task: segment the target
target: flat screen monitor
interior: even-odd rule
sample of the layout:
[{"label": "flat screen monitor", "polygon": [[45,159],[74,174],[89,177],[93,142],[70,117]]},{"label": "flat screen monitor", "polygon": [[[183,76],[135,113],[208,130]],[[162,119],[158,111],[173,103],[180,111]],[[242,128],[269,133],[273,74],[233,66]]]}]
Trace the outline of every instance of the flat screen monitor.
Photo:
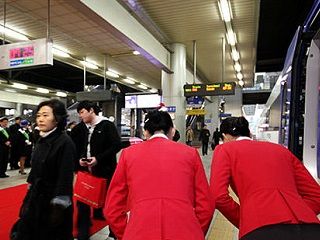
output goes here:
[{"label": "flat screen monitor", "polygon": [[125,108],[137,108],[137,95],[131,95],[129,96],[125,96]]},{"label": "flat screen monitor", "polygon": [[137,95],[137,108],[154,108],[158,107],[161,102],[161,96],[157,94],[148,94],[144,95]]}]

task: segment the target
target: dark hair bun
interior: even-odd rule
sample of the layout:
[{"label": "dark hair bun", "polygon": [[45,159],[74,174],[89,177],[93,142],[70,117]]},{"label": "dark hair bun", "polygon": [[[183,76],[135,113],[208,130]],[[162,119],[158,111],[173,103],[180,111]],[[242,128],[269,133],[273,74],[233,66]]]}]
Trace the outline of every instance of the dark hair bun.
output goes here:
[{"label": "dark hair bun", "polygon": [[229,134],[233,136],[245,136],[250,137],[249,123],[248,122],[245,118],[241,116],[242,117],[231,117],[224,119],[221,123],[220,128],[220,132],[225,134]]},{"label": "dark hair bun", "polygon": [[148,132],[152,135],[157,131],[162,131],[166,134],[168,133],[171,127],[173,127],[173,123],[171,118],[169,114],[166,112],[154,110],[155,111],[152,111],[148,112],[145,118],[144,125],[144,129],[150,131]]}]

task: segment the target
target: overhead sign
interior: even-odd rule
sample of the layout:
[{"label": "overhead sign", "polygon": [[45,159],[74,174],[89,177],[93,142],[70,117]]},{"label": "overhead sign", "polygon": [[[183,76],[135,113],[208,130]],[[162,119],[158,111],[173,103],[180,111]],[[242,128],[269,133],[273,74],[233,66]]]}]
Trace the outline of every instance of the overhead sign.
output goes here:
[{"label": "overhead sign", "polygon": [[205,115],[206,113],[205,109],[190,109],[192,110],[187,110],[186,113],[188,115]]},{"label": "overhead sign", "polygon": [[202,105],[204,101],[204,98],[200,96],[190,96],[192,97],[187,97],[186,99],[187,103],[187,107],[198,108],[200,108]]},{"label": "overhead sign", "polygon": [[125,96],[125,108],[133,108],[131,109],[138,108],[155,108],[159,107],[159,106],[162,101],[162,96],[158,94],[131,94]]},{"label": "overhead sign", "polygon": [[19,68],[33,67],[43,65],[53,65],[52,42],[45,38],[41,39],[37,39],[35,40],[16,43],[0,45],[0,70],[7,70]]},{"label": "overhead sign", "polygon": [[194,96],[210,96],[229,95],[234,95],[235,93],[235,84],[234,82],[230,82],[228,83],[224,83],[204,84],[190,84],[184,85],[184,95],[185,97]]},{"label": "overhead sign", "polygon": [[169,113],[173,113],[176,112],[176,106],[167,106],[167,110]]}]

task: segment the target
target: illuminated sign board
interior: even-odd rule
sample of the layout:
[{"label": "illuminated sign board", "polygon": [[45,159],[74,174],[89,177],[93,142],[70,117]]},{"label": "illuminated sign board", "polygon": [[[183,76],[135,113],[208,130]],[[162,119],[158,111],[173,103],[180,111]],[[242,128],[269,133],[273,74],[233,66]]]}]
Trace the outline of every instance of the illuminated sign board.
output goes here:
[{"label": "illuminated sign board", "polygon": [[229,83],[223,83],[203,84],[190,84],[184,85],[184,95],[185,97],[196,96],[210,96],[229,95],[234,95],[235,93],[235,85],[234,81]]},{"label": "illuminated sign board", "polygon": [[45,39],[38,39],[30,41],[1,45],[0,48],[0,70],[8,70],[12,69],[19,68],[33,67],[41,65],[53,65],[52,42]]},{"label": "illuminated sign board", "polygon": [[155,108],[159,107],[160,103],[161,103],[162,99],[161,95],[155,94],[136,94],[134,95],[126,95],[125,98],[125,108]]},{"label": "illuminated sign board", "polygon": [[193,109],[189,110],[186,110],[186,114],[189,115],[204,115],[206,114],[206,110],[204,109]]}]

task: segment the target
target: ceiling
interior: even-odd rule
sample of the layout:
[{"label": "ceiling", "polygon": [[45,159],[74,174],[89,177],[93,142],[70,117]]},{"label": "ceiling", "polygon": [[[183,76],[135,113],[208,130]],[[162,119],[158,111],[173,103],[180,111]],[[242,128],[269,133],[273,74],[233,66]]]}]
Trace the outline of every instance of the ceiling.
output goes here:
[{"label": "ceiling", "polygon": [[315,0],[261,0],[260,10],[259,27],[256,70],[258,72],[269,72],[280,71],[282,70],[287,50],[298,26],[303,24]]},{"label": "ceiling", "polygon": [[[122,79],[108,78],[124,85],[124,91],[131,91],[138,88],[138,84],[130,85],[123,82],[122,78],[131,77],[151,88],[161,89],[161,68],[153,63],[142,55],[132,55],[134,48],[93,16],[93,12],[88,8],[84,8],[79,0],[51,0],[50,17],[50,36],[55,44],[67,49],[73,59],[65,59],[57,57],[53,67],[8,72],[0,71],[1,76],[73,92],[83,90],[83,72],[79,60],[86,58],[96,61],[99,66],[99,70],[91,70],[87,74],[87,84],[103,84],[103,65],[106,60],[107,67],[120,72]],[[168,0],[164,1],[154,0],[117,0],[125,8],[164,46],[169,50],[172,43],[182,43],[186,46],[188,66],[192,72],[193,52],[193,41],[196,40],[197,64],[197,75],[204,82],[222,82],[222,38],[225,37],[226,27],[220,16],[217,0]],[[252,85],[257,60],[257,69],[267,69],[268,59],[277,59],[276,64],[280,65],[296,27],[288,27],[304,18],[312,1],[308,0],[277,0],[261,0],[261,7],[259,0],[231,0],[231,6],[233,14],[232,27],[238,39],[236,47],[240,54],[240,62],[246,87]],[[30,39],[43,38],[47,36],[47,15],[48,11],[47,0],[6,0],[6,25],[27,35]],[[230,47],[227,43],[226,47],[224,81],[228,82],[237,80],[230,52]],[[285,17],[277,11],[279,6],[290,10]],[[0,12],[4,13],[4,0],[0,0]],[[4,14],[0,14],[0,25],[4,20]],[[68,62],[64,64],[59,61]]]}]

